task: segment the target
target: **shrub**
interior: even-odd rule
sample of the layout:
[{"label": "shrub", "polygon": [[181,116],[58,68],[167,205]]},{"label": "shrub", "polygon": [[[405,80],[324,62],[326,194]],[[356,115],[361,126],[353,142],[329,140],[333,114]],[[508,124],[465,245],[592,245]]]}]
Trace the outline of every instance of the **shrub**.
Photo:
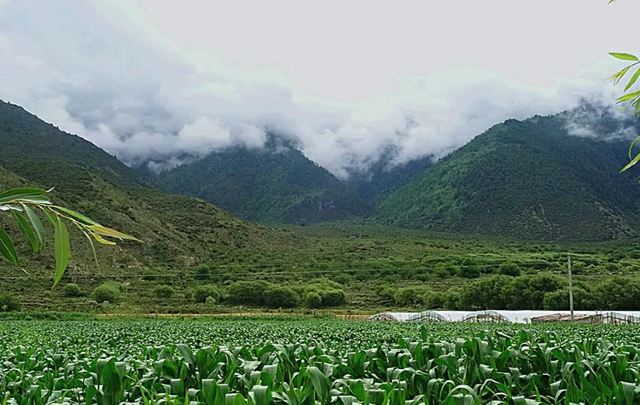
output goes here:
[{"label": "shrub", "polygon": [[75,283],[69,283],[64,286],[63,291],[64,295],[68,297],[76,297],[81,295],[81,292],[79,286]]},{"label": "shrub", "polygon": [[277,286],[268,289],[265,293],[265,302],[269,307],[278,308],[291,308],[297,306],[299,303],[299,297],[297,293],[292,289],[288,287],[281,287]]},{"label": "shrub", "polygon": [[337,306],[343,304],[346,300],[345,292],[340,289],[331,289],[333,290],[322,291],[320,294],[322,298],[322,306]]},{"label": "shrub", "polygon": [[422,289],[414,287],[408,287],[406,288],[402,288],[397,290],[394,297],[396,305],[405,306],[417,306],[425,304],[423,298],[424,292]]},{"label": "shrub", "polygon": [[479,268],[475,265],[470,265],[472,266],[464,267],[460,272],[460,276],[464,278],[468,278],[471,279],[480,277],[481,273]]},{"label": "shrub", "polygon": [[220,298],[220,294],[218,288],[214,285],[210,284],[207,284],[196,287],[193,295],[194,299],[197,303],[205,303],[208,297],[212,297],[217,303]]},{"label": "shrub", "polygon": [[263,305],[265,302],[265,292],[270,286],[270,284],[264,281],[239,281],[232,284],[228,287],[228,299],[231,303],[243,305]]},{"label": "shrub", "polygon": [[515,277],[520,276],[521,272],[521,270],[519,266],[514,263],[504,263],[499,266],[498,271],[499,273],[503,275]]},{"label": "shrub", "polygon": [[153,292],[156,297],[162,299],[168,299],[172,297],[175,291],[172,287],[167,285],[162,284],[155,287],[154,286]]},{"label": "shrub", "polygon": [[210,278],[210,271],[209,267],[205,266],[197,266],[196,271],[195,278],[199,280],[206,280]]},{"label": "shrub", "polygon": [[322,298],[320,294],[314,291],[309,291],[311,292],[306,293],[304,297],[305,306],[308,308],[317,308],[321,306],[322,304]]},{"label": "shrub", "polygon": [[118,300],[120,291],[115,283],[107,283],[102,284],[94,289],[92,293],[92,296],[95,301],[99,303],[107,302],[110,303],[116,303]]},{"label": "shrub", "polygon": [[[555,291],[549,292],[544,295],[544,310],[569,310],[569,292],[567,288]],[[592,294],[580,287],[573,288],[574,304],[574,308],[578,310],[590,310],[596,308]]]},{"label": "shrub", "polygon": [[445,293],[433,291],[429,291],[423,295],[423,300],[425,305],[427,309],[436,309],[445,308],[446,298]]},{"label": "shrub", "polygon": [[16,311],[20,309],[20,301],[14,296],[4,293],[0,293],[0,312],[5,312]]}]

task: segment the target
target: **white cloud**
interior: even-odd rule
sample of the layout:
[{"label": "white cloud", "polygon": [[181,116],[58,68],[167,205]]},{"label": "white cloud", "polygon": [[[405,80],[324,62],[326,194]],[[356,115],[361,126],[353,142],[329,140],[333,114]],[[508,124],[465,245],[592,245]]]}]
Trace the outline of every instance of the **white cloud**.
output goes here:
[{"label": "white cloud", "polygon": [[[268,131],[296,140],[307,156],[339,176],[365,169],[385,151],[394,149],[396,164],[424,156],[439,157],[460,146],[495,123],[508,119],[557,112],[573,106],[584,96],[611,101],[611,91],[605,79],[616,63],[607,61],[594,65],[585,52],[592,50],[578,46],[569,66],[584,63],[589,69],[549,77],[508,75],[491,58],[473,63],[448,52],[452,62],[444,65],[441,56],[416,47],[417,38],[395,37],[394,30],[387,30],[388,42],[369,20],[355,34],[341,23],[325,35],[309,20],[295,22],[297,32],[281,31],[282,24],[291,22],[281,13],[270,14],[267,26],[251,17],[242,20],[229,5],[229,14],[242,30],[221,32],[213,31],[214,44],[208,35],[199,42],[198,17],[192,14],[194,28],[183,24],[184,32],[197,31],[185,40],[172,19],[165,23],[154,12],[166,8],[166,4],[140,7],[130,2],[109,3],[77,1],[38,2],[0,0],[0,98],[19,104],[67,131],[81,135],[131,164],[148,161],[153,170],[163,168],[233,145],[263,146]],[[467,51],[475,58],[479,47],[493,57],[505,44],[474,42],[473,32],[457,27],[465,37],[442,35],[439,41],[423,42],[446,53],[447,46],[471,46]],[[565,64],[562,59],[537,61],[533,58],[521,62],[524,71],[535,72],[548,64]],[[393,57],[411,65],[407,69],[393,63]],[[405,36],[405,25],[388,22]],[[318,45],[316,54],[303,47],[306,43]],[[510,47],[513,56],[523,55],[522,49]],[[376,6],[377,18],[382,19],[386,14]],[[533,41],[532,34],[525,32],[523,41]],[[286,34],[299,37],[299,42],[290,42]],[[570,14],[571,10],[563,6],[555,11]],[[202,14],[213,4],[204,1]],[[367,42],[367,32],[379,43]],[[593,13],[594,5],[587,6],[585,12]],[[375,58],[380,59],[381,68],[376,68]],[[367,52],[360,61],[358,51]],[[478,32],[480,39],[489,34]],[[507,58],[504,65],[514,66]],[[544,44],[557,52],[553,44]]]}]

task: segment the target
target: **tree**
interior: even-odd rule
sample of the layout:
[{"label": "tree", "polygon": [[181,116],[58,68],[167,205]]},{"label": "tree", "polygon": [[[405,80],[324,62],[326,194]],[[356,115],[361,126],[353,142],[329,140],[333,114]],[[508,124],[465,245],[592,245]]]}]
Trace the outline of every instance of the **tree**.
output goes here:
[{"label": "tree", "polygon": [[322,298],[319,293],[318,293],[314,291],[309,291],[311,292],[306,293],[304,297],[304,299],[306,307],[311,308],[317,308],[321,306],[322,304]]},{"label": "tree", "polygon": [[[104,245],[116,245],[115,240],[128,240],[139,241],[137,238],[104,226],[82,214],[70,209],[53,204],[49,198],[50,191],[36,188],[19,188],[8,190],[0,193],[0,212],[12,216],[18,228],[29,244],[33,252],[38,252],[43,249],[45,242],[45,228],[38,214],[43,214],[53,227],[54,233],[54,242],[55,260],[54,287],[61,280],[68,265],[70,256],[70,241],[66,222],[76,227],[87,237],[97,263],[97,258],[94,241]],[[0,225],[0,256],[14,265],[19,266],[20,261],[11,237],[4,228]]]},{"label": "tree", "polygon": [[297,293],[292,289],[288,287],[275,286],[268,289],[265,293],[265,302],[269,307],[276,308],[291,308],[297,306],[299,303],[300,299]]},{"label": "tree", "polygon": [[195,289],[194,294],[194,298],[197,303],[205,303],[208,297],[212,297],[217,303],[220,298],[220,294],[218,289],[215,285],[209,284],[204,284],[206,285],[199,286]]},{"label": "tree", "polygon": [[92,296],[97,303],[107,302],[112,304],[117,302],[119,297],[120,293],[118,286],[114,283],[106,282],[95,288],[92,293]]}]

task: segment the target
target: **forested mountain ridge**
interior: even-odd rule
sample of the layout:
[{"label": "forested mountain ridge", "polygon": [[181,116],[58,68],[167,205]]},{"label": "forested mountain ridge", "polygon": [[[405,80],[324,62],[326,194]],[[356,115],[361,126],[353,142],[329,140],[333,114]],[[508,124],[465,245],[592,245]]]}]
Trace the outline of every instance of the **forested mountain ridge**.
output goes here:
[{"label": "forested mountain ridge", "polygon": [[[379,222],[398,226],[460,232],[497,234],[532,239],[609,239],[634,235],[638,217],[640,188],[631,175],[617,173],[626,163],[628,140],[603,140],[596,138],[570,136],[567,130],[567,113],[546,117],[537,116],[523,121],[509,120],[493,127],[464,146],[439,161],[408,184],[382,200],[374,218]],[[613,124],[604,122],[598,129],[604,131]]]},{"label": "forested mountain ridge", "polygon": [[370,206],[332,174],[307,158],[294,145],[271,135],[264,148],[254,149],[238,146],[214,152],[200,160],[182,165],[158,175],[157,184],[165,190],[181,194],[195,196],[217,205],[246,220],[266,222],[297,223],[331,221],[362,217],[370,213]]},{"label": "forested mountain ridge", "polygon": [[[243,222],[216,207],[201,200],[171,194],[146,186],[143,179],[134,171],[101,149],[80,137],[63,132],[17,106],[0,101],[0,190],[25,184],[48,188],[53,187],[52,198],[88,215],[98,221],[139,237],[144,243],[125,243],[122,247],[99,249],[99,255],[107,257],[105,269],[135,267],[141,270],[150,266],[177,264],[190,265],[240,254],[245,255],[258,254],[290,244],[293,235]],[[71,268],[90,268],[94,268],[90,251],[74,256]],[[86,243],[80,234],[73,242],[76,249],[87,249]],[[45,254],[41,259],[49,260]]]},{"label": "forested mountain ridge", "polygon": [[412,160],[399,164],[394,164],[392,160],[393,155],[383,155],[365,171],[352,172],[346,181],[347,185],[355,190],[361,198],[373,205],[377,204],[383,198],[408,183],[419,174],[431,167],[433,163],[432,157],[425,157]]}]

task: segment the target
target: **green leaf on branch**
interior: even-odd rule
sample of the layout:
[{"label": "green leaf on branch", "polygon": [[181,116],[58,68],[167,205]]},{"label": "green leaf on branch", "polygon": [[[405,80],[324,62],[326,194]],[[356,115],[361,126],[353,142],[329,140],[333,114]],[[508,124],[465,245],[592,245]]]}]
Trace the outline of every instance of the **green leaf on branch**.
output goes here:
[{"label": "green leaf on branch", "polygon": [[640,160],[640,153],[639,153],[625,166],[620,170],[620,173],[622,173],[626,171],[637,164]]},{"label": "green leaf on branch", "polygon": [[45,232],[44,227],[40,219],[31,207],[23,204],[23,208],[26,215],[29,219],[31,223],[33,229],[39,241],[41,248],[44,246],[45,240]]},{"label": "green leaf on branch", "polygon": [[627,91],[634,85],[640,76],[640,68],[638,68],[634,73],[626,86],[624,91],[626,92]]},{"label": "green leaf on branch", "polygon": [[638,57],[634,55],[628,53],[614,52],[610,52],[610,55],[618,59],[630,61],[639,61]]},{"label": "green leaf on branch", "polygon": [[618,103],[622,103],[632,101],[637,98],[640,97],[640,90],[630,93],[626,94],[622,96],[617,99]]},{"label": "green leaf on branch", "polygon": [[56,214],[45,210],[45,212],[54,228],[54,235],[55,255],[56,267],[54,277],[54,287],[60,282],[68,266],[70,255],[70,242],[67,228],[62,219],[55,215]]},{"label": "green leaf on branch", "polygon": [[129,240],[136,241],[140,242],[140,240],[132,236],[101,225],[96,224],[88,227],[93,233],[103,236],[110,237],[122,240]]},{"label": "green leaf on branch", "polygon": [[27,217],[22,212],[12,211],[13,215],[20,230],[29,243],[33,252],[39,252],[42,247],[40,240],[36,233],[32,227]]},{"label": "green leaf on branch", "polygon": [[76,220],[86,224],[89,225],[99,225],[99,224],[86,216],[75,211],[64,207],[58,206],[51,207],[67,215]]},{"label": "green leaf on branch", "polygon": [[10,262],[15,265],[19,265],[18,257],[14,246],[7,232],[0,225],[0,255],[1,255]]},{"label": "green leaf on branch", "polygon": [[0,193],[0,204],[12,202],[20,200],[27,201],[33,201],[42,204],[51,204],[47,195],[47,191],[45,190],[34,188],[19,188],[17,189],[11,189],[4,192]]}]

